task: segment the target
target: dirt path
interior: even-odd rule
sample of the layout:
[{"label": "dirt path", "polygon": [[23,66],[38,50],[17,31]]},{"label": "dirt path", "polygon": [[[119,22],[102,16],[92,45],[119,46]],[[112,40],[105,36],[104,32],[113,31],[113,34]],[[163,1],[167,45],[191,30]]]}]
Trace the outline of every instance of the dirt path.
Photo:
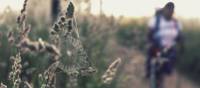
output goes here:
[{"label": "dirt path", "polygon": [[[144,55],[139,52],[135,52],[135,51],[133,52],[129,52],[129,54],[130,56],[130,53],[132,53],[131,55],[132,57],[125,59],[128,60],[124,65],[124,66],[123,70],[121,74],[118,88],[149,88],[147,84],[148,84],[148,80],[147,82],[144,78],[144,65],[145,59]],[[200,87],[198,87],[188,80],[184,77],[177,74],[179,73],[175,73],[173,77],[174,77],[174,80],[170,80],[169,84],[168,82],[167,84],[167,88],[200,88]],[[179,86],[181,87],[176,87],[177,82],[176,78],[178,77],[179,79],[179,84],[180,82]]]}]

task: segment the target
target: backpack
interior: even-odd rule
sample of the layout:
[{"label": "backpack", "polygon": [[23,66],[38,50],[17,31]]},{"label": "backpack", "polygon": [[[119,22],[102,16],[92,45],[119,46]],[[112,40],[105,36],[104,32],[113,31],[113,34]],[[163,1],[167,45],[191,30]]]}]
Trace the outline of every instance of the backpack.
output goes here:
[{"label": "backpack", "polygon": [[[154,35],[160,30],[159,26],[160,28],[160,23],[162,14],[162,10],[158,10],[157,12],[156,10],[155,18],[156,16],[155,27],[153,31],[153,35],[152,38],[153,36],[153,41],[154,45],[159,46],[160,46],[160,38]],[[176,19],[172,19],[175,21],[175,26],[178,31],[179,33],[180,31],[180,27],[179,29],[178,23]]]}]

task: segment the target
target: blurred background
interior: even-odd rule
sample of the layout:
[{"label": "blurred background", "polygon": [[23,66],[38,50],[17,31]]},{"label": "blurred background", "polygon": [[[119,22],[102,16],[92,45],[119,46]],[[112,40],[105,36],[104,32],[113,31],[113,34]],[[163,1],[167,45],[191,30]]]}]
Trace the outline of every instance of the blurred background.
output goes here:
[{"label": "blurred background", "polygon": [[[75,4],[76,9],[75,13],[80,34],[83,44],[86,50],[93,65],[98,69],[97,73],[89,77],[85,77],[81,78],[79,83],[81,88],[105,88],[101,83],[101,76],[105,71],[111,62],[117,58],[117,57],[121,57],[123,62],[119,69],[116,76],[113,81],[110,85],[106,87],[111,88],[148,88],[143,79],[144,73],[144,61],[146,56],[147,44],[146,38],[147,34],[147,23],[150,17],[154,15],[156,9],[161,8],[166,4],[169,0],[77,0],[73,0]],[[200,0],[170,0],[175,3],[175,17],[180,20],[183,26],[183,30],[185,37],[185,45],[186,49],[185,53],[179,56],[178,62],[176,67],[177,69],[177,74],[180,78],[182,87],[180,88],[199,88],[200,78],[199,73],[200,75],[200,46],[199,48],[200,43],[199,39],[200,35],[200,12],[198,11]],[[59,11],[66,9],[66,0],[29,0],[28,5],[27,11],[28,22],[32,28],[30,35],[32,40],[36,40],[41,37],[44,40],[49,41],[49,29],[56,20]],[[19,14],[23,4],[23,0],[0,0],[0,82],[7,83],[8,73],[10,70],[9,60],[10,56],[14,55],[15,51],[10,47],[8,43],[7,36],[8,31],[12,30],[17,28],[16,19]],[[37,79],[38,74],[44,70],[46,65],[48,61],[48,57],[43,54],[31,54],[23,55],[23,63],[28,63],[27,67],[22,69],[25,71],[30,71],[31,73],[28,77],[31,77],[32,81],[36,88],[38,84]],[[176,82],[176,79],[171,82]]]}]

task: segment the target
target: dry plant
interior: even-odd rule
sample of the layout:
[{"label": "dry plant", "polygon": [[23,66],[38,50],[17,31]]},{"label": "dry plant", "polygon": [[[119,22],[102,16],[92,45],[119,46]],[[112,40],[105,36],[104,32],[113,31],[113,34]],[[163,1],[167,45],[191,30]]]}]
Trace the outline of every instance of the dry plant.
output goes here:
[{"label": "dry plant", "polygon": [[[51,72],[51,77],[50,74],[46,76],[48,77],[46,78],[51,78],[51,80],[48,80],[51,84],[55,76],[56,68],[60,69],[61,70],[69,76],[69,83],[66,85],[70,88],[76,88],[77,86],[77,78],[79,75],[82,76],[89,75],[94,72],[96,71],[92,66],[90,62],[89,61],[86,51],[85,51],[81,42],[80,39],[76,23],[76,18],[75,20],[74,12],[75,8],[73,3],[70,1],[68,1],[67,6],[67,10],[60,14],[62,15],[59,17],[57,22],[55,22],[55,23],[50,31],[51,35],[52,43],[56,45],[60,50],[62,54],[61,59],[60,58],[58,62],[54,62],[59,64],[55,65],[57,66],[52,66],[52,68],[51,67],[48,69],[52,69]],[[48,87],[50,85],[49,83]]]},{"label": "dry plant", "polygon": [[[30,84],[26,85],[23,85],[24,82],[25,84],[25,80],[22,80],[20,76],[22,71],[21,58],[21,53],[20,51],[21,47],[18,47],[16,46],[20,43],[18,42],[21,41],[26,38],[28,33],[30,30],[30,28],[29,27],[25,28],[26,26],[25,22],[26,18],[26,15],[25,15],[27,3],[28,0],[25,0],[24,2],[23,9],[21,11],[21,15],[18,17],[17,22],[19,26],[19,28],[17,32],[19,33],[16,33],[20,35],[15,36],[13,31],[12,33],[12,31],[8,33],[8,40],[10,44],[15,46],[16,47],[17,47],[17,51],[18,49],[16,56],[11,56],[10,60],[11,59],[12,66],[11,67],[11,72],[9,74],[9,79],[11,82],[11,84],[12,88],[18,88],[22,87],[24,88],[28,86]],[[30,86],[29,88],[31,88]]]},{"label": "dry plant", "polygon": [[7,88],[7,86],[5,84],[1,83],[0,86],[0,88]]},{"label": "dry plant", "polygon": [[53,57],[57,59],[60,54],[58,49],[53,45],[46,42],[41,39],[38,39],[38,41],[32,41],[28,36],[31,29],[30,25],[27,26],[26,21],[26,8],[28,1],[29,0],[25,0],[24,3],[23,8],[20,15],[17,19],[18,28],[17,29],[16,33],[15,33],[12,31],[11,30],[8,34],[8,40],[10,44],[17,48],[17,54],[14,58],[13,56],[11,57],[12,63],[12,67],[11,71],[9,75],[9,79],[11,80],[12,87],[15,88],[26,87],[31,88],[31,85],[26,81],[28,80],[22,80],[20,76],[21,74],[22,69],[21,60],[21,53],[36,52],[40,51],[42,52],[46,52],[53,53],[51,54],[55,56]]},{"label": "dry plant", "polygon": [[117,59],[113,62],[112,62],[102,77],[102,79],[103,83],[108,84],[110,84],[114,78],[116,74],[117,70],[121,63],[121,59],[119,58]]},{"label": "dry plant", "polygon": [[19,52],[15,57],[12,57],[10,58],[12,62],[11,72],[9,74],[9,78],[13,84],[13,88],[19,88],[20,84],[22,81],[20,77],[22,67],[21,63],[21,59],[20,54]]}]

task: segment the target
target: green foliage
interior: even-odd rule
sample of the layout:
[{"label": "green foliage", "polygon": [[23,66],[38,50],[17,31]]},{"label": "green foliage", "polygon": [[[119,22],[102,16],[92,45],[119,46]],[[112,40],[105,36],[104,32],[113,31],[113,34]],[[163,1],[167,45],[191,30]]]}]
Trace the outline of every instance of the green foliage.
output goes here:
[{"label": "green foliage", "polygon": [[200,75],[200,54],[199,56],[200,49],[199,47],[200,43],[199,39],[200,31],[198,30],[188,30],[190,29],[184,31],[185,39],[185,52],[182,54],[180,54],[179,63],[178,62],[178,67],[182,73],[183,72],[184,74],[188,74],[191,78],[196,80],[196,82],[199,82],[200,80],[199,73]]},{"label": "green foliage", "polygon": [[117,31],[116,36],[118,43],[122,45],[122,46],[129,47],[133,47],[141,50],[144,49],[145,49],[146,39],[147,31],[147,27],[144,25],[139,25],[138,23],[132,22],[133,23],[126,24],[122,24],[119,26],[119,30]]}]

